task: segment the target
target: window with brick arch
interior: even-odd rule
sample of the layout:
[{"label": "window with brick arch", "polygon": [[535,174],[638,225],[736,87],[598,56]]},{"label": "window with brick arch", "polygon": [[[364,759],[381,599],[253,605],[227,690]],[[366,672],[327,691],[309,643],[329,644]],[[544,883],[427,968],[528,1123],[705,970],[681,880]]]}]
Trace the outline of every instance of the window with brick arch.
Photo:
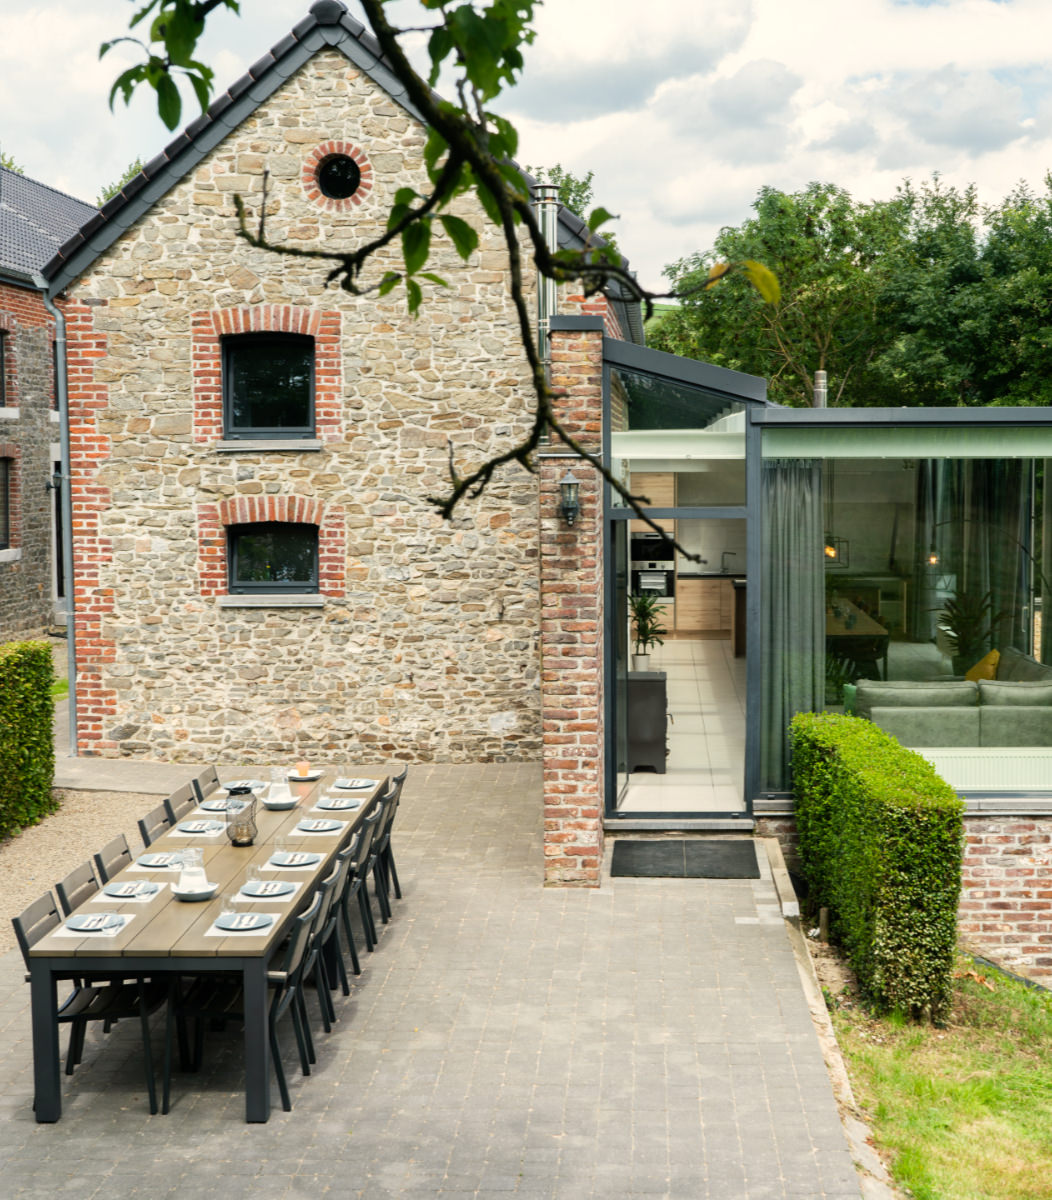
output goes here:
[{"label": "window with brick arch", "polygon": [[290,438],[315,436],[314,387],[315,344],[311,336],[281,333],[250,333],[223,338],[224,436],[229,439],[250,438]]},{"label": "window with brick arch", "polygon": [[316,525],[282,522],[270,522],[228,526],[228,590],[232,594],[318,593],[318,529]]}]

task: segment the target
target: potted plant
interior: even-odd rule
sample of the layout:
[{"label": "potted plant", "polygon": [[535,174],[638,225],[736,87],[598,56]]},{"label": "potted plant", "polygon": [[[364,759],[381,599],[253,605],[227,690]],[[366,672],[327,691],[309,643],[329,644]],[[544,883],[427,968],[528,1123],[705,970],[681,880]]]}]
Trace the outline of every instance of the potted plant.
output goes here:
[{"label": "potted plant", "polygon": [[990,648],[993,630],[1006,614],[995,610],[992,593],[988,592],[981,596],[963,592],[947,601],[939,614],[939,624],[947,633],[953,655],[953,671],[960,675],[982,657]]},{"label": "potted plant", "polygon": [[658,597],[649,593],[630,596],[629,601],[634,632],[635,651],[633,655],[633,670],[649,670],[650,647],[664,644],[664,635],[668,632],[662,621],[663,608]]}]

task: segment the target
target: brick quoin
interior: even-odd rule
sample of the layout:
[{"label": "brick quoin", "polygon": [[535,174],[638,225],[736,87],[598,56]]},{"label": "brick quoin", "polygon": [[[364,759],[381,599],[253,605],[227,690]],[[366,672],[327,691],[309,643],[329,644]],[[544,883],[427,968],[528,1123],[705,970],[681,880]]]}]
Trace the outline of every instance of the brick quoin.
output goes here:
[{"label": "brick quoin", "polygon": [[[603,523],[601,479],[586,463],[556,456],[539,456],[542,697],[545,884],[549,885],[599,887],[603,840],[604,735],[601,718],[603,701]],[[552,384],[560,394],[555,408],[564,425],[588,448],[598,452],[601,444],[602,388],[602,333],[552,333]],[[561,517],[559,480],[571,468],[579,483],[580,514],[572,528]]]},{"label": "brick quoin", "polygon": [[71,457],[70,486],[72,510],[72,532],[75,570],[74,597],[76,644],[76,693],[78,716],[78,752],[89,755],[117,748],[117,742],[105,736],[116,710],[116,691],[102,686],[101,666],[116,660],[116,643],[102,635],[103,622],[114,610],[112,589],[101,588],[99,566],[112,560],[110,539],[99,537],[100,514],[111,506],[111,491],[95,482],[99,469],[111,456],[111,439],[97,428],[108,405],[107,386],[96,381],[94,363],[107,354],[107,334],[96,329],[95,314],[100,305],[71,301],[63,305],[67,328],[68,358],[68,397]]},{"label": "brick quoin", "polygon": [[341,505],[324,505],[318,499],[285,495],[270,496],[249,495],[232,497],[218,504],[200,505],[197,510],[199,588],[202,598],[228,594],[227,528],[233,525],[269,522],[286,522],[318,526],[319,560],[319,593],[333,597],[344,597],[346,587],[346,513]]},{"label": "brick quoin", "polygon": [[222,337],[242,334],[268,332],[301,334],[314,338],[315,412],[315,435],[323,441],[340,441],[343,436],[342,410],[343,370],[341,347],[341,313],[334,310],[317,310],[288,305],[270,304],[191,313],[192,370],[194,399],[193,412],[193,435],[196,442],[206,444],[223,440]]}]

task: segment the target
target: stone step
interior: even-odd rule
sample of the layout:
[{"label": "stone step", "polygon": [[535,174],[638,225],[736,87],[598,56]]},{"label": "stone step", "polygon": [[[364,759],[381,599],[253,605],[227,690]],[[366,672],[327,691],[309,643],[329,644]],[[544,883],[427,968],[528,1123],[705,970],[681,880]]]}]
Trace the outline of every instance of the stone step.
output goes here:
[{"label": "stone step", "polygon": [[639,816],[635,817],[608,817],[604,819],[604,829],[608,834],[648,832],[717,833],[751,834],[755,829],[755,821],[745,816],[729,818],[663,818]]}]

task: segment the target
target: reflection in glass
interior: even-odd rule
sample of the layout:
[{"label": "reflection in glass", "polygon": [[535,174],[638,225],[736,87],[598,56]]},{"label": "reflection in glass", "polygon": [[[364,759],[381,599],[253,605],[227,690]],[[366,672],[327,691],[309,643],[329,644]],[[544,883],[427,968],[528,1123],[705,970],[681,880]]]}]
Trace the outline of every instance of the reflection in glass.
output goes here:
[{"label": "reflection in glass", "polygon": [[265,591],[317,591],[318,530],[315,525],[275,523],[232,527],[230,531],[230,592]]},{"label": "reflection in glass", "polygon": [[227,433],[251,433],[261,435],[279,432],[313,432],[312,389],[314,343],[312,338],[287,335],[248,335],[227,340],[224,344],[224,375]]}]

